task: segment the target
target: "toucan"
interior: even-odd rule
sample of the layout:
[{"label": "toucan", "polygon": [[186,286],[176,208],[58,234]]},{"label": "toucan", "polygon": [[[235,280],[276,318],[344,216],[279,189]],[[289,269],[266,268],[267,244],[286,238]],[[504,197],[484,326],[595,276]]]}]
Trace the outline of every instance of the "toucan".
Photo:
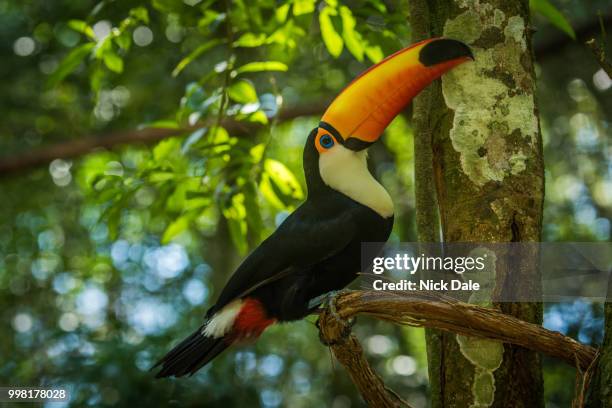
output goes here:
[{"label": "toucan", "polygon": [[158,361],[154,367],[162,366],[155,377],[192,375],[231,345],[256,339],[272,324],[302,319],[319,307],[316,300],[328,293],[342,289],[356,278],[362,266],[361,242],[386,242],[391,232],[394,219],[393,203],[387,191],[370,173],[367,166],[367,149],[378,140],[389,123],[423,88],[450,69],[473,58],[470,48],[459,40],[435,38],[420,42],[394,53],[368,69],[346,86],[327,108],[319,124],[307,137],[303,154],[303,165],[307,189],[307,198],[291,215],[241,263],[222,290],[216,302],[207,312],[203,324]]}]

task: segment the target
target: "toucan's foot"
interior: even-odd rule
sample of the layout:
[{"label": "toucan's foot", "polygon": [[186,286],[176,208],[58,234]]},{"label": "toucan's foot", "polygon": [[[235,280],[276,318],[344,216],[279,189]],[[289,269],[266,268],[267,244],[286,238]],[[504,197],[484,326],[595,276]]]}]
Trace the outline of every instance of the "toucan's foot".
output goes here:
[{"label": "toucan's foot", "polygon": [[308,307],[312,309],[316,307],[320,306],[324,308],[330,306],[331,300],[341,294],[353,292],[349,289],[344,288],[340,290],[327,292],[314,298],[309,301]]},{"label": "toucan's foot", "polygon": [[312,299],[308,302],[308,309],[312,311],[313,311],[326,303],[328,299],[329,293],[325,293],[325,294],[320,295]]},{"label": "toucan's foot", "polygon": [[352,328],[355,323],[355,318],[345,319],[340,316],[337,312],[336,301],[338,295],[352,292],[346,288],[338,291],[333,291],[325,294],[325,300],[321,303],[328,311],[331,316],[339,323],[342,328],[340,335],[337,339],[330,341],[324,339],[320,327],[320,318],[316,324],[319,329],[319,338],[321,343],[326,346],[332,346],[338,344],[345,339],[351,334]]}]

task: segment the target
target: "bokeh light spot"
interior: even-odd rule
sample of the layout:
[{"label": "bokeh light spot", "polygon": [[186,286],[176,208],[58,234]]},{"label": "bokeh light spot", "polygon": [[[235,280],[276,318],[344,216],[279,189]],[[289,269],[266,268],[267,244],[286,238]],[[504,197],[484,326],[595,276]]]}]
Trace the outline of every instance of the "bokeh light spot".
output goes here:
[{"label": "bokeh light spot", "polygon": [[410,376],[416,372],[416,361],[412,357],[405,355],[401,355],[394,358],[392,364],[393,370],[398,374],[404,376]]},{"label": "bokeh light spot", "polygon": [[13,45],[13,49],[16,55],[24,57],[31,55],[34,51],[36,47],[35,41],[29,37],[20,37],[15,41]]},{"label": "bokeh light spot", "polygon": [[204,284],[199,280],[195,279],[191,279],[186,282],[183,288],[183,294],[189,303],[193,305],[198,305],[204,302],[208,294],[208,290]]},{"label": "bokeh light spot", "polygon": [[153,39],[153,32],[148,27],[144,26],[139,26],[134,30],[133,35],[133,39],[135,44],[141,47],[145,47],[152,43]]},{"label": "bokeh light spot", "polygon": [[27,313],[18,313],[13,320],[13,326],[16,331],[22,333],[27,332],[31,330],[33,325],[33,320],[31,316]]},{"label": "bokeh light spot", "polygon": [[393,345],[391,340],[387,336],[381,335],[375,335],[368,338],[367,343],[368,350],[373,354],[384,355],[388,354],[391,350]]}]

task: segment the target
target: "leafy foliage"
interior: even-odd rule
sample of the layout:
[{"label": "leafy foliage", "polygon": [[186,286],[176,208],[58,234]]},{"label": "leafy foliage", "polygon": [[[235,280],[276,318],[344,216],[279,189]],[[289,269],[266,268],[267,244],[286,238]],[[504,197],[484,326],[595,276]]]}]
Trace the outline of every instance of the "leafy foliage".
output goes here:
[{"label": "leafy foliage", "polygon": [[90,82],[92,89],[96,92],[100,91],[101,82],[108,74],[103,67],[114,73],[122,73],[124,68],[123,61],[119,53],[129,51],[132,41],[132,32],[138,23],[149,24],[149,17],[147,9],[142,6],[129,10],[129,16],[123,19],[117,26],[110,29],[108,33],[96,35],[93,29],[87,22],[80,20],[69,20],[67,24],[70,28],[84,35],[88,42],[77,47],[66,57],[55,71],[49,78],[48,83],[51,87],[55,86],[67,76],[79,67],[86,57],[90,56],[93,63]]},{"label": "leafy foliage", "polygon": [[[179,13],[179,21],[190,22],[204,40],[178,62],[171,74],[177,77],[198,60],[211,58],[217,61],[205,75],[187,85],[174,120],[164,121],[163,125],[177,128],[198,126],[182,143],[178,138],[164,141],[153,149],[152,160],[144,159],[138,165],[130,167],[119,157],[119,164],[125,172],[119,178],[102,168],[90,168],[84,178],[93,180],[90,191],[107,208],[99,222],[108,222],[111,238],[118,238],[121,209],[132,202],[140,189],[147,188],[156,194],[159,207],[165,202],[165,210],[177,217],[169,222],[162,236],[162,242],[169,242],[187,230],[195,227],[202,214],[215,204],[227,222],[232,239],[241,254],[245,254],[251,244],[258,243],[264,230],[259,208],[262,201],[276,210],[289,211],[305,196],[293,172],[279,162],[265,158],[269,141],[228,133],[223,124],[228,120],[271,126],[272,112],[278,112],[281,96],[273,85],[265,98],[259,96],[256,87],[266,80],[274,82],[273,72],[286,72],[293,58],[285,53],[297,47],[297,40],[304,37],[310,20],[317,18],[314,0],[283,4],[279,9],[273,2],[258,2],[257,6],[240,2],[232,9],[210,1],[198,6],[202,14],[197,20],[182,15],[185,6],[174,2],[159,1],[152,4],[157,11]],[[82,20],[69,20],[69,27],[85,35],[87,41],[66,57],[49,82],[56,84],[77,68],[88,54],[92,60],[91,83],[93,91],[99,92],[102,62],[109,72],[121,73],[130,48],[129,33],[137,23],[150,21],[147,9],[139,7],[130,10],[127,17],[103,39],[97,38],[92,27]],[[382,59],[381,45],[371,45],[357,29],[357,20],[349,8],[334,2],[329,2],[317,13],[321,36],[331,56],[339,58],[344,45],[359,62],[366,55],[374,62]],[[334,27],[333,16],[342,27],[340,35]],[[258,48],[256,53],[240,52],[240,50]],[[390,31],[384,31],[388,37],[394,38]],[[263,17],[273,13],[273,19]],[[126,180],[130,180],[130,189],[126,185]]]}]

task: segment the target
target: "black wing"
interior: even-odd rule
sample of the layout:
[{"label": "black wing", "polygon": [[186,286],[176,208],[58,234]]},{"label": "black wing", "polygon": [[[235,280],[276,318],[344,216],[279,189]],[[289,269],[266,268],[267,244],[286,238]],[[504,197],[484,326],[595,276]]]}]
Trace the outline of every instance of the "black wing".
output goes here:
[{"label": "black wing", "polygon": [[208,312],[206,316],[210,316],[233,300],[244,296],[260,287],[283,277],[294,267],[304,267],[315,264],[339,252],[347,246],[356,234],[360,211],[359,206],[349,204],[340,209],[326,212],[322,215],[320,211],[316,211],[310,203],[306,202],[287,218],[270,237],[265,240],[245,259],[232,276],[222,291],[216,304]]}]

